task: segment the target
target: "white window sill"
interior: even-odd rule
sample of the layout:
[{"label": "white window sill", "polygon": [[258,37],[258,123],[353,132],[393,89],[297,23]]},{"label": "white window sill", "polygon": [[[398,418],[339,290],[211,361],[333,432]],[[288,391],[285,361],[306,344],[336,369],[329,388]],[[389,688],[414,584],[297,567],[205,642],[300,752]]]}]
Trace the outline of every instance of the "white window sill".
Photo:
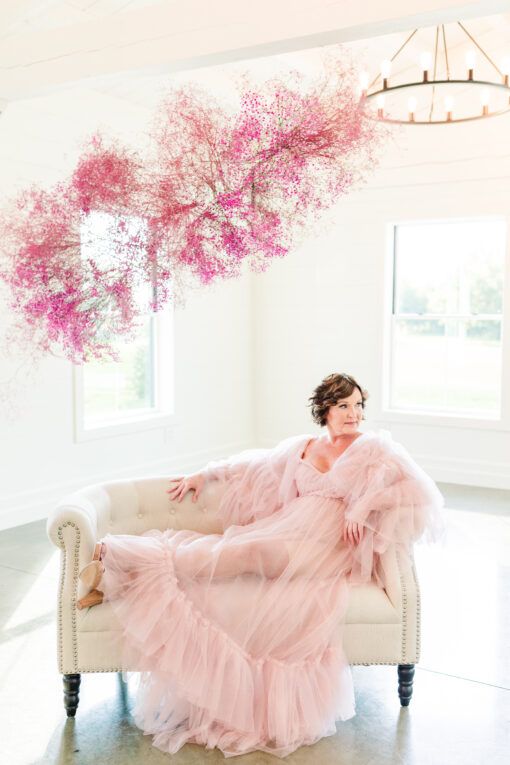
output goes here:
[{"label": "white window sill", "polygon": [[160,428],[164,428],[175,423],[176,419],[175,415],[167,413],[156,412],[152,413],[140,414],[128,419],[125,414],[120,420],[98,421],[92,422],[84,426],[77,425],[75,432],[75,442],[77,443],[91,440],[117,436],[129,433],[135,433]]},{"label": "white window sill", "polygon": [[425,426],[434,426],[465,429],[475,429],[501,431],[510,431],[510,422],[502,416],[498,417],[490,418],[486,416],[480,416],[472,415],[468,416],[443,413],[421,412],[414,410],[388,409],[384,409],[373,419],[379,422],[383,421],[389,423],[415,424]]}]

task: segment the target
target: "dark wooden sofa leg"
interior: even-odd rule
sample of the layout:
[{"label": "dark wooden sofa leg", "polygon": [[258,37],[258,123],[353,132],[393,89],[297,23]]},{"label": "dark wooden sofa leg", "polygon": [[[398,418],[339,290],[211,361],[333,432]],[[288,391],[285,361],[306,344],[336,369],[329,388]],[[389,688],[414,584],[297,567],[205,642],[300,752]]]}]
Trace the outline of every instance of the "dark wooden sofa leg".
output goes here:
[{"label": "dark wooden sofa leg", "polygon": [[398,692],[401,704],[401,706],[408,706],[412,696],[413,688],[413,682],[415,670],[415,665],[411,664],[405,665],[401,663],[398,667]]},{"label": "dark wooden sofa leg", "polygon": [[79,690],[81,678],[81,674],[63,674],[64,698],[64,703],[67,715],[67,717],[73,717],[75,716],[79,701]]}]

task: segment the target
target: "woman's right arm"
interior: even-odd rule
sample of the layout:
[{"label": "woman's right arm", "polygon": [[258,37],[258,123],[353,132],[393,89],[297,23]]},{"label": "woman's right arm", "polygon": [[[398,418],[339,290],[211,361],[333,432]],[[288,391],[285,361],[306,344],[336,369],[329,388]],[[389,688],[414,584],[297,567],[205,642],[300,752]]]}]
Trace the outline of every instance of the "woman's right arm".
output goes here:
[{"label": "woman's right arm", "polygon": [[[268,471],[271,465],[277,471],[282,473],[286,461],[289,445],[295,441],[297,437],[292,437],[271,448],[257,448],[244,450],[225,459],[210,461],[200,472],[187,476],[176,477],[170,481],[174,485],[166,492],[170,494],[170,499],[180,502],[189,490],[194,490],[193,502],[196,502],[206,483],[212,480],[219,480],[230,482],[244,477],[249,467],[256,469],[258,465],[269,476]],[[278,460],[281,451],[283,453]]]},{"label": "woman's right arm", "polygon": [[196,502],[207,482],[213,480],[221,480],[228,481],[233,477],[243,472],[249,461],[249,454],[251,456],[253,449],[233,456],[228,459],[223,460],[211,461],[200,472],[187,476],[183,476],[171,479],[169,482],[175,484],[166,492],[170,494],[170,499],[180,502],[189,490],[194,490],[192,501]]}]

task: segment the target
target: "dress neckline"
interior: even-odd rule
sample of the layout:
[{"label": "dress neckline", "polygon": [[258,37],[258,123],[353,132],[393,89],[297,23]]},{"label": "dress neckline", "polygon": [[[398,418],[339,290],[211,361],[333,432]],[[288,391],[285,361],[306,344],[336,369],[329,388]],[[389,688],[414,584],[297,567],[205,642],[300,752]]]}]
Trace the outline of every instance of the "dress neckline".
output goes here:
[{"label": "dress neckline", "polygon": [[[311,467],[317,472],[322,475],[330,473],[339,460],[353,447],[356,442],[362,439],[365,433],[363,433],[354,440],[337,458],[332,464],[330,468],[326,471],[321,471],[314,465],[311,462],[307,461],[301,455],[300,459],[303,463]],[[311,439],[306,443],[305,452],[311,440]]]}]

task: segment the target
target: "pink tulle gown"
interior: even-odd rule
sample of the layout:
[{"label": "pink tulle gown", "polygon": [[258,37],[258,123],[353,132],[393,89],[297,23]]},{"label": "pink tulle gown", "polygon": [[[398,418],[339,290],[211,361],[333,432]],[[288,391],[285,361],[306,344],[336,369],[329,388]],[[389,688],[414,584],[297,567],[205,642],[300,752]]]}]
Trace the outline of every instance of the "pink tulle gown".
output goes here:
[{"label": "pink tulle gown", "polygon": [[[122,666],[140,669],[133,720],[146,734],[153,734],[153,746],[172,754],[188,742],[219,748],[226,757],[259,750],[281,757],[336,732],[335,721],[350,719],[355,714],[352,678],[342,645],[342,626],[352,584],[378,576],[372,564],[391,541],[420,534],[427,519],[439,507],[441,498],[433,482],[390,439],[373,434],[357,439],[325,474],[301,458],[308,437],[292,439],[266,463],[260,458],[241,484],[230,481],[231,508],[250,482],[258,471],[267,494],[253,492],[255,520],[238,525],[230,520],[223,534],[206,535],[189,530],[152,530],[140,535],[106,535],[105,571],[101,586],[122,627]],[[346,515],[364,521],[366,534],[357,547],[342,540]],[[289,486],[289,497],[264,517],[264,511],[280,486]]]}]

